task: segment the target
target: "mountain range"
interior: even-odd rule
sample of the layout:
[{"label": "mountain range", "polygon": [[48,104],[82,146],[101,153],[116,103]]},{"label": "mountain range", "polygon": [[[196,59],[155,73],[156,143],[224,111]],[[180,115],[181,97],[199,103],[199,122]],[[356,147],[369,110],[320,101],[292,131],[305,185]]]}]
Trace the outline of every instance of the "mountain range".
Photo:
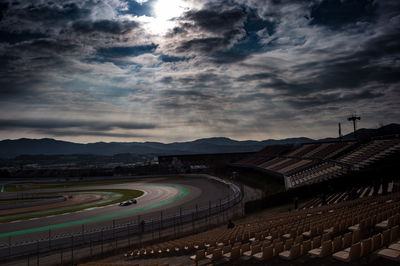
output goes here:
[{"label": "mountain range", "polygon": [[281,144],[298,144],[313,141],[312,139],[304,138],[295,138],[280,140],[275,140],[255,141],[251,140],[245,141],[238,141],[227,138],[217,137],[219,138],[208,138],[185,142],[166,143],[154,142],[112,142],[108,143],[102,142],[84,144],[69,142],[47,138],[41,139],[28,139],[6,140],[0,141],[0,157],[9,158],[21,155],[35,155],[40,154],[45,155],[68,154],[86,154],[105,155],[124,154],[128,153],[135,154],[152,154],[156,155],[175,154],[213,153],[246,152],[257,151],[268,145]]},{"label": "mountain range", "polygon": [[[260,141],[251,140],[241,141],[234,140],[222,137],[208,138],[185,142],[164,143],[156,142],[100,142],[83,144],[52,139],[48,138],[38,139],[29,139],[25,138],[13,140],[6,140],[0,141],[0,157],[5,158],[11,158],[21,155],[32,155],[81,154],[110,155],[126,153],[147,155],[152,154],[156,155],[175,154],[215,153],[244,152],[248,152],[257,151],[269,145],[286,144],[293,144],[295,145],[308,142],[337,140],[334,138],[328,138],[319,140],[315,140],[304,137],[275,140],[271,139]],[[366,138],[381,135],[400,134],[400,124],[391,124],[377,129],[361,129],[357,130],[356,134],[358,138]],[[343,137],[345,139],[350,139],[354,137],[353,132]]]}]

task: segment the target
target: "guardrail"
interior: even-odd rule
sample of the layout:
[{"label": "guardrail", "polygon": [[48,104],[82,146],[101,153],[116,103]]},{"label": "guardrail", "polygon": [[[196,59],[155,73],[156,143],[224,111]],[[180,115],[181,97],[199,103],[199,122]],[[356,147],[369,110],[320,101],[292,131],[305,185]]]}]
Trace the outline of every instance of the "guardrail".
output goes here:
[{"label": "guardrail", "polygon": [[206,177],[217,181],[223,183],[228,186],[231,192],[229,196],[216,201],[201,205],[196,205],[188,209],[184,209],[180,208],[177,212],[167,215],[161,214],[158,218],[141,220],[137,219],[126,222],[127,219],[118,219],[109,221],[106,226],[89,229],[88,226],[82,226],[82,231],[79,233],[72,233],[72,234],[48,231],[47,237],[35,241],[13,244],[10,241],[8,245],[0,246],[0,259],[14,259],[20,257],[39,256],[39,254],[54,252],[81,247],[103,243],[136,235],[142,235],[150,233],[160,232],[166,229],[181,226],[192,223],[192,224],[199,220],[222,213],[241,202],[243,195],[242,190],[235,184],[215,177],[207,176]]}]

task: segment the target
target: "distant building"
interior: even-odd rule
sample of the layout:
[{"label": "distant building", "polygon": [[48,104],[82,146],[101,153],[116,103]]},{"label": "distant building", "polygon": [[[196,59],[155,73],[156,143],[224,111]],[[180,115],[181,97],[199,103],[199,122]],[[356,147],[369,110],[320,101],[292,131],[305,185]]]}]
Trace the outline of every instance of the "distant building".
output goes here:
[{"label": "distant building", "polygon": [[174,155],[167,155],[158,157],[158,161],[160,166],[174,169],[180,172],[197,172],[206,170],[210,168],[214,168],[236,162],[244,158],[254,154],[254,152],[241,152],[237,153],[225,153],[203,154]]}]

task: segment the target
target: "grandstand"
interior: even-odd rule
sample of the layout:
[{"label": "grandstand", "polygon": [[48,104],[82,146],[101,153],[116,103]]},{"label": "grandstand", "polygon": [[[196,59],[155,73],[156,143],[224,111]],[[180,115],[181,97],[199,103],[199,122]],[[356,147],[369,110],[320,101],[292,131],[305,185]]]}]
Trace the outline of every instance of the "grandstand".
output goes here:
[{"label": "grandstand", "polygon": [[197,168],[203,168],[207,169],[209,168],[213,168],[240,160],[244,158],[248,158],[249,156],[254,154],[254,152],[238,152],[234,153],[221,153],[195,154],[173,155],[168,155],[158,156],[159,165],[165,168],[171,168],[176,170],[179,172],[185,172],[189,173]]},{"label": "grandstand", "polygon": [[[306,143],[292,149],[288,148],[285,150],[280,147],[271,146],[232,165],[246,168],[247,167],[276,174],[284,178],[286,189],[290,189],[309,184],[316,183],[341,176],[352,171],[358,171],[376,162],[386,158],[400,150],[400,139],[397,135],[393,137],[384,139],[372,139],[364,141],[340,141],[321,143]],[[271,156],[262,156],[267,153]]]}]

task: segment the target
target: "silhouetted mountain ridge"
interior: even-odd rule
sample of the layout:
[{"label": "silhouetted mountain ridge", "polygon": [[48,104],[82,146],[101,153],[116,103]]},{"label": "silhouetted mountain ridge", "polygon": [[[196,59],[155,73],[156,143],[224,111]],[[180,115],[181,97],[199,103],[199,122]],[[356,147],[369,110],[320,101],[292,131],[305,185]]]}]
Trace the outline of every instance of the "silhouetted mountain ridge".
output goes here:
[{"label": "silhouetted mountain ridge", "polygon": [[[364,128],[356,130],[356,135],[358,139],[367,139],[373,137],[389,135],[400,134],[400,124],[395,124],[394,123],[375,129],[368,129]],[[354,139],[354,133],[349,133],[342,138],[346,139]]]},{"label": "silhouetted mountain ridge", "polygon": [[[76,143],[48,138],[38,139],[30,139],[24,138],[13,140],[6,140],[0,141],[0,157],[5,157],[9,158],[21,155],[44,155],[77,154],[109,155],[120,154],[152,154],[156,155],[175,154],[217,153],[242,152],[249,152],[258,151],[266,146],[284,144],[292,144],[296,145],[309,142],[318,141],[334,141],[338,139],[334,138],[327,138],[318,140],[302,137],[277,140],[271,139],[261,141],[251,140],[240,141],[222,137],[208,138],[198,139],[193,141],[168,143],[152,142],[100,142],[84,144]],[[361,139],[385,135],[400,134],[400,124],[390,124],[377,129],[359,129],[356,133],[357,137]],[[354,138],[354,134],[350,133],[342,137],[346,140]]]},{"label": "silhouetted mountain ridge", "polygon": [[242,141],[233,140],[228,138],[208,138],[185,142],[164,143],[156,142],[109,142],[111,143],[101,142],[83,144],[64,141],[46,138],[42,139],[29,139],[23,138],[21,139],[0,141],[0,157],[5,157],[9,158],[21,155],[49,155],[72,154],[112,155],[125,153],[138,154],[153,154],[157,155],[172,154],[218,153],[241,152],[246,152],[257,151],[268,145],[292,143],[295,144],[313,141],[312,139],[306,138],[294,138],[279,140],[274,140],[256,141],[252,140]]}]

